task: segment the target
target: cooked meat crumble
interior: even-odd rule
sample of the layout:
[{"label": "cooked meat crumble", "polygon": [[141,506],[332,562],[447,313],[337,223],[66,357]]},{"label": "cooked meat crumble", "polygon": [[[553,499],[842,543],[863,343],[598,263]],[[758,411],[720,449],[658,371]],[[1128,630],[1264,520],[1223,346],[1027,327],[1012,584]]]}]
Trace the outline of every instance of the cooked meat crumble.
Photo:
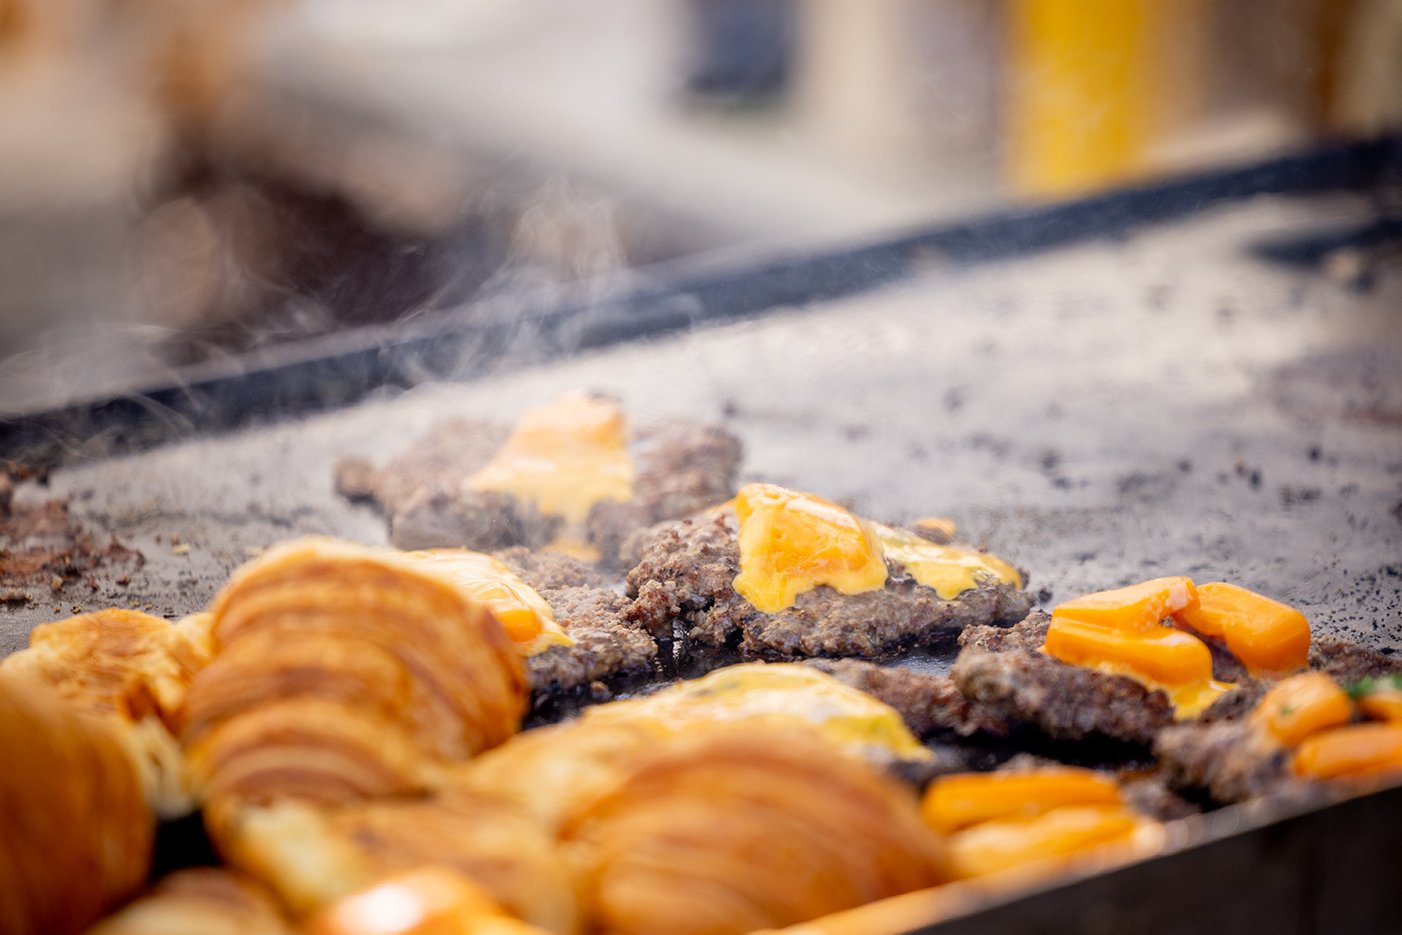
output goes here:
[{"label": "cooked meat crumble", "polygon": [[1270,792],[1286,779],[1286,751],[1266,740],[1244,720],[1204,724],[1173,725],[1161,732],[1155,744],[1155,752],[1171,784],[1179,788],[1204,789],[1217,803],[1230,804]]},{"label": "cooked meat crumble", "polygon": [[[507,493],[465,489],[465,483],[489,461],[509,434],[505,426],[458,419],[441,425],[379,471],[361,459],[345,459],[337,466],[336,485],[342,496],[377,503],[388,519],[391,543],[402,549],[461,546],[487,551],[522,545],[537,549],[547,546],[560,531],[561,522]],[[606,501],[596,504],[585,522],[586,537],[606,565],[617,565],[625,542],[636,530],[661,521],[677,518],[726,500],[731,494],[742,454],[739,440],[721,427],[674,419],[639,428],[630,444],[635,470],[632,499],[626,502]]]},{"label": "cooked meat crumble", "polygon": [[496,557],[541,594],[552,610],[557,621],[575,642],[570,646],[556,646],[527,659],[527,668],[533,691],[547,694],[567,692],[599,682],[607,683],[650,673],[659,649],[649,634],[624,619],[624,612],[630,602],[603,574],[569,557],[552,553],[533,553],[520,547],[496,553]]},{"label": "cooked meat crumble", "polygon": [[661,524],[645,535],[639,563],[627,574],[629,590],[637,596],[628,616],[661,639],[670,636],[679,625],[694,656],[722,661],[732,658],[880,657],[968,626],[1020,619],[1030,609],[1030,598],[1022,589],[1005,584],[979,586],[948,601],[907,575],[901,565],[887,559],[888,580],[882,589],[847,595],[823,585],[799,595],[790,607],[774,613],[761,612],[734,590],[733,582],[741,567],[736,522],[731,512],[719,510],[697,517]]},{"label": "cooked meat crumble", "polygon": [[437,492],[446,493],[456,492],[464,479],[483,467],[509,435],[507,428],[499,424],[479,420],[453,419],[438,424],[407,451],[388,461],[383,468],[377,469],[362,458],[345,458],[338,463],[335,470],[336,491],[349,499],[377,503],[387,516],[394,516],[406,507],[411,500]]},{"label": "cooked meat crumble", "polygon": [[[1294,785],[1286,768],[1289,752],[1265,739],[1255,728],[1244,720],[1270,687],[1269,682],[1247,680],[1207,710],[1195,723],[1176,725],[1160,733],[1154,748],[1174,786],[1205,790],[1217,803],[1230,804],[1261,796],[1289,791]],[[1309,668],[1323,672],[1345,687],[1364,679],[1402,672],[1402,664],[1386,655],[1332,635],[1314,635],[1309,656]]]},{"label": "cooked meat crumble", "polygon": [[1377,678],[1402,673],[1402,661],[1380,652],[1332,635],[1317,634],[1313,637],[1309,655],[1309,667],[1324,672],[1346,687],[1366,678]]},{"label": "cooked meat crumble", "polygon": [[895,666],[882,666],[857,659],[813,659],[804,663],[831,675],[850,687],[869,694],[898,711],[912,732],[921,737],[938,732],[952,732],[960,737],[981,733],[1002,736],[1008,733],[1007,725],[987,710],[967,701],[949,678]]}]

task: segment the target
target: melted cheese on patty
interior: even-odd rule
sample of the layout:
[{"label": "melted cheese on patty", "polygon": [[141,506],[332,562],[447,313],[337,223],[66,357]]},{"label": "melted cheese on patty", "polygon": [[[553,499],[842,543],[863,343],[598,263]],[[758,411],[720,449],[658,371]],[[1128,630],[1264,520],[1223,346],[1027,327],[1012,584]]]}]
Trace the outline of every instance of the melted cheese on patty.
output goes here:
[{"label": "melted cheese on patty", "polygon": [[599,557],[583,536],[582,525],[596,504],[607,501],[631,501],[636,470],[628,447],[626,420],[617,404],[580,393],[572,393],[526,412],[495,456],[465,483],[468,490],[506,493],[534,506],[542,515],[562,518],[565,527],[550,548],[588,560]]},{"label": "melted cheese on patty", "polygon": [[931,588],[945,601],[993,580],[1021,586],[1020,576],[1011,566],[996,557],[971,550],[933,543],[909,531],[872,523],[823,498],[769,484],[750,484],[740,490],[733,502],[739,525],[740,572],[733,581],[737,592],[759,610],[770,614],[791,606],[799,595],[823,585],[845,594],[856,594],[884,588],[887,578],[886,558],[901,565],[916,582]]},{"label": "melted cheese on patty", "polygon": [[407,552],[406,557],[416,564],[429,567],[452,580],[472,597],[486,606],[501,624],[522,656],[535,655],[557,645],[572,645],[573,641],[556,622],[551,608],[542,596],[501,562],[489,555],[465,549],[443,548]]}]

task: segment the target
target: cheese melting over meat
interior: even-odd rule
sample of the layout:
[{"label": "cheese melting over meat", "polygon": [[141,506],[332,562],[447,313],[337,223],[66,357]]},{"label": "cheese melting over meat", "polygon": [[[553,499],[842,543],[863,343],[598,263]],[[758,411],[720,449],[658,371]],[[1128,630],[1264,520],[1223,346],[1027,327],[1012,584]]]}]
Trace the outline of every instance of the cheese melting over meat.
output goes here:
[{"label": "cheese melting over meat", "polygon": [[502,563],[489,555],[465,549],[442,548],[408,552],[405,556],[415,563],[449,577],[473,598],[486,606],[501,624],[522,656],[531,656],[558,645],[572,645],[573,641],[555,620],[552,609],[542,596]]},{"label": "cheese melting over meat", "polygon": [[627,446],[626,422],[618,405],[580,393],[572,393],[526,412],[492,460],[465,482],[469,490],[506,493],[532,505],[546,516],[561,517],[566,528],[552,548],[585,558],[594,557],[579,530],[595,504],[605,501],[631,501],[636,470]]},{"label": "cheese melting over meat", "polygon": [[741,489],[732,503],[739,521],[740,573],[733,582],[737,592],[759,610],[771,613],[790,607],[799,595],[824,585],[847,595],[879,589],[887,583],[886,557],[902,565],[917,582],[935,590],[946,601],[992,580],[1021,586],[1020,576],[1010,565],[990,555],[931,542],[907,531],[872,523],[823,498],[768,484],[751,484]]},{"label": "cheese melting over meat", "polygon": [[1062,661],[1109,674],[1127,676],[1149,688],[1163,690],[1173,704],[1179,719],[1195,717],[1234,686],[1213,680],[1211,653],[1202,641],[1188,633],[1157,625],[1146,629],[1126,629],[1064,617],[1054,618],[1048,630],[1043,652]]},{"label": "cheese melting over meat", "polygon": [[950,600],[991,580],[1022,587],[1021,576],[1012,566],[997,557],[973,550],[935,543],[906,530],[874,524],[877,535],[882,544],[885,556],[902,565],[908,574],[919,583],[933,589],[942,599]]},{"label": "cheese melting over meat", "polygon": [[881,545],[869,523],[826,499],[768,484],[750,484],[741,489],[733,502],[739,523],[740,573],[734,580],[735,590],[759,610],[772,613],[790,606],[799,595],[824,584],[848,595],[882,588],[887,576]]},{"label": "cheese melting over meat", "polygon": [[587,709],[580,720],[585,724],[620,720],[645,723],[670,731],[683,732],[688,725],[712,722],[747,722],[776,727],[807,726],[844,750],[870,760],[929,760],[933,754],[912,735],[895,709],[815,669],[795,664],[744,663],[718,670],[698,679],[684,682],[652,695]]}]

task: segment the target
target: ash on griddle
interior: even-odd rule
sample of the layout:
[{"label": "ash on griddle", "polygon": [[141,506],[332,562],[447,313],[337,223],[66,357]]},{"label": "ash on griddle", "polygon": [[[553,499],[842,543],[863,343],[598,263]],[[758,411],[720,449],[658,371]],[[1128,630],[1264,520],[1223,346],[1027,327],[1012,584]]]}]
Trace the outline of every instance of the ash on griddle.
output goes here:
[{"label": "ash on griddle", "polygon": [[93,582],[93,574],[100,569],[118,567],[125,569],[139,567],[145,560],[140,553],[121,544],[114,536],[104,543],[70,517],[67,500],[53,499],[37,504],[15,504],[8,481],[0,492],[0,582],[0,604],[26,603],[37,598],[31,588],[53,593],[78,580]]}]

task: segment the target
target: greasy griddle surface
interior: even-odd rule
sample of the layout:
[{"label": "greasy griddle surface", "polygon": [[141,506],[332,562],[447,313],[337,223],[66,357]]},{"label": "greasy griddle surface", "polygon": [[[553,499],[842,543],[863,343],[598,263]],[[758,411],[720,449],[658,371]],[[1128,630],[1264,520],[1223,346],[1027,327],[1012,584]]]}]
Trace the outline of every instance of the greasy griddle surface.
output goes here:
[{"label": "greasy griddle surface", "polygon": [[333,463],[347,453],[382,461],[441,419],[455,414],[511,420],[524,408],[577,385],[617,394],[637,416],[676,414],[723,420],[746,442],[745,476],[813,489],[882,519],[944,514],[959,520],[962,534],[1028,568],[1043,606],[1077,593],[1168,573],[1232,580],[1301,606],[1316,626],[1389,650],[1402,649],[1402,406],[1398,399],[1402,352],[1402,276],[1384,275],[1372,293],[1354,294],[1309,272],[1268,265],[1250,257],[1247,247],[1261,238],[1365,217],[1355,199],[1255,199],[1127,238],[966,269],[946,268],[933,256],[927,273],[895,288],[672,338],[617,347],[548,366],[506,367],[476,383],[430,386],[340,412],[54,471],[49,489],[21,485],[17,498],[69,497],[74,514],[100,534],[113,533],[147,558],[124,587],[102,574],[24,606],[0,608],[0,654],[22,647],[31,626],[74,611],[118,604],[175,616],[204,607],[230,571],[257,549],[299,533],[328,533],[368,542],[386,540],[380,517],[341,501],[331,489]]}]

